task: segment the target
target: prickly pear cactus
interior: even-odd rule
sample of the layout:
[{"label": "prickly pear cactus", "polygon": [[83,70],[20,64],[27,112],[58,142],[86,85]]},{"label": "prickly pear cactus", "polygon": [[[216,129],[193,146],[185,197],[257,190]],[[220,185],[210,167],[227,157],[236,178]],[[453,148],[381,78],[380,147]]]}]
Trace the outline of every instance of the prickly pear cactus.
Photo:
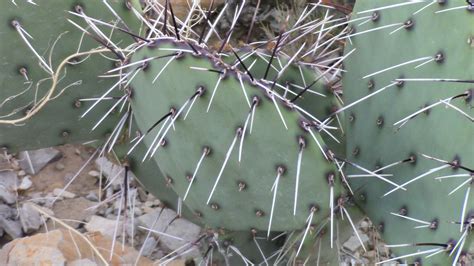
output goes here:
[{"label": "prickly pear cactus", "polygon": [[[292,265],[341,265],[340,249],[331,247],[330,230],[330,223],[321,223],[319,224],[308,224],[304,230],[295,231],[290,234],[282,248],[286,254],[286,259]],[[336,246],[342,245],[341,241],[347,240],[354,234],[361,242],[364,250],[368,250],[368,245],[363,242],[360,231],[358,231],[356,223],[364,218],[364,214],[354,204],[351,197],[339,200],[344,202],[344,206],[337,206],[335,210],[336,214],[334,224],[336,231],[337,239],[333,240]],[[346,215],[343,207],[350,212],[350,217]]]},{"label": "prickly pear cactus", "polygon": [[[1,61],[0,72],[0,146],[5,147],[10,151],[39,148],[73,142],[83,142],[105,138],[106,133],[111,133],[118,121],[117,115],[108,116],[96,129],[92,130],[102,117],[118,100],[112,97],[122,97],[124,93],[108,95],[110,100],[101,102],[93,114],[81,119],[81,115],[93,104],[92,99],[101,95],[116,82],[116,78],[99,78],[127,53],[121,49],[135,41],[134,37],[114,28],[138,32],[140,24],[131,10],[133,6],[127,1],[112,1],[106,5],[100,1],[22,1],[5,1],[0,11],[1,24],[0,29],[2,44],[0,48]],[[94,31],[101,32],[110,43],[102,43],[110,48],[97,48],[102,45],[89,37]],[[91,28],[82,16],[88,16],[107,24]],[[122,48],[114,47],[112,43],[122,43]]]},{"label": "prickly pear cactus", "polygon": [[[160,40],[149,46],[135,53],[132,62],[138,64],[140,60],[147,60],[131,83],[134,87],[132,103],[136,120],[142,132],[151,132],[144,138],[149,150],[146,158],[153,157],[159,164],[169,182],[190,208],[203,217],[209,226],[222,226],[234,230],[287,230],[304,227],[309,215],[316,211],[314,221],[325,219],[330,215],[329,207],[331,200],[344,193],[336,168],[327,158],[324,142],[312,122],[306,118],[287,100],[269,88],[269,84],[256,79],[252,82],[249,76],[231,69],[203,49],[198,49],[198,56],[183,43]],[[165,58],[170,49],[180,51],[179,55]],[[170,114],[162,125],[153,127],[165,114]]]},{"label": "prickly pear cactus", "polygon": [[474,128],[473,90],[474,70],[474,9],[464,1],[369,1],[362,0],[357,2],[352,19],[352,34],[346,38],[348,45],[346,51],[356,50],[345,62],[347,72],[343,79],[346,107],[347,159],[383,175],[404,188],[397,188],[374,177],[357,177],[360,171],[350,166],[348,175],[359,202],[383,233],[384,238],[393,248],[394,260],[412,263],[417,262],[430,265],[469,264],[469,252],[473,253],[472,234],[474,203],[471,193],[474,175],[474,148],[473,144]]},{"label": "prickly pear cactus", "polygon": [[[248,265],[275,264],[279,258],[278,254],[283,254],[281,247],[285,243],[286,237],[286,233],[274,232],[268,238],[265,232],[259,232],[255,230],[250,231],[231,231],[220,229],[218,230],[208,230],[206,237],[202,240],[205,244],[201,247],[203,256],[202,261],[206,265]],[[285,259],[284,255],[282,258]]]},{"label": "prickly pear cactus", "polygon": [[[272,51],[261,49],[253,49],[250,47],[245,47],[236,52],[238,58],[231,56],[223,59],[232,66],[236,65],[243,72],[251,72],[252,78],[265,80],[272,82],[276,77],[276,81],[275,89],[280,93],[317,118],[326,117],[341,107],[340,95],[341,91],[336,88],[338,81],[333,75],[325,72],[326,69],[320,69],[310,66],[311,64],[303,61],[299,61],[291,64],[279,75],[279,70],[289,63],[290,57],[283,55],[279,55],[271,61]],[[337,154],[345,154],[345,141],[344,130],[342,129],[343,113],[339,113],[333,120],[333,125],[340,128],[342,130],[334,130],[321,135],[324,141],[331,150]],[[307,91],[300,95],[308,86],[311,86]],[[239,62],[243,61],[244,65]]]},{"label": "prickly pear cactus", "polygon": [[[345,176],[342,172],[343,165],[355,165],[342,157],[345,150],[341,121],[342,113],[325,120],[321,119],[341,109],[338,102],[339,89],[334,89],[339,66],[344,57],[334,57],[333,42],[323,38],[312,44],[304,44],[293,54],[285,56],[277,47],[292,44],[290,31],[267,43],[276,45],[264,52],[252,47],[251,64],[226,48],[233,30],[220,37],[223,45],[215,51],[206,43],[215,31],[215,23],[206,29],[211,11],[204,15],[206,25],[198,35],[191,26],[192,15],[177,24],[170,1],[146,3],[147,15],[141,16],[138,6],[126,1],[79,2],[78,1],[10,1],[0,12],[1,18],[9,18],[0,29],[8,42],[0,48],[3,64],[1,68],[0,117],[0,143],[11,151],[65,143],[99,140],[102,154],[127,148],[124,167],[137,173],[142,183],[186,218],[226,232],[217,234],[216,249],[221,253],[218,242],[232,235],[242,250],[250,247],[248,243],[255,242],[258,252],[253,248],[248,261],[235,252],[246,263],[256,263],[260,254],[265,263],[296,261],[315,245],[302,251],[303,245],[316,239],[322,243],[321,232],[329,230],[323,237],[331,239],[325,245],[333,248],[339,232],[336,220],[348,219],[343,228],[355,228],[351,219],[353,208]],[[317,29],[324,33],[324,23],[301,23],[318,7],[319,3],[303,12],[291,32],[301,32],[300,38]],[[300,229],[295,239],[302,243],[294,254],[294,243],[285,248],[269,240],[276,232]],[[304,57],[315,53],[320,48],[320,61],[331,61],[319,73],[318,62],[305,64]],[[321,261],[328,262],[335,258],[336,249],[331,249]],[[132,136],[134,122],[138,125],[142,135]],[[243,7],[236,5],[234,25]],[[237,59],[230,63],[223,58],[233,56]],[[225,262],[228,254],[223,252]],[[329,77],[331,82],[322,82]],[[96,79],[100,75],[107,79]],[[337,33],[343,36],[344,30]]]}]

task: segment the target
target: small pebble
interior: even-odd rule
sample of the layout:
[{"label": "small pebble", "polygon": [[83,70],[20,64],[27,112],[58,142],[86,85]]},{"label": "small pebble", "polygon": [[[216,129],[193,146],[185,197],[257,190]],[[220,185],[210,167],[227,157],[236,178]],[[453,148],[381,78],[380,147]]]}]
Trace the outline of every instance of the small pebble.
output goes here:
[{"label": "small pebble", "polygon": [[61,171],[65,169],[65,165],[59,162],[56,164],[55,165],[55,169],[59,171]]},{"label": "small pebble", "polygon": [[24,170],[20,170],[17,175],[20,177],[22,177],[26,175],[26,172]]},{"label": "small pebble", "polygon": [[31,180],[30,181],[31,176],[25,176],[22,180],[19,186],[18,185],[18,190],[23,191],[27,190],[32,187],[33,184]]},{"label": "small pebble", "polygon": [[57,197],[58,196],[59,196],[63,198],[71,199],[76,197],[76,195],[74,193],[66,191],[61,190],[63,189],[57,188],[53,190],[53,195]]},{"label": "small pebble", "polygon": [[94,177],[98,177],[100,176],[100,172],[99,172],[95,170],[92,170],[88,172],[88,175]]},{"label": "small pebble", "polygon": [[86,195],[86,199],[87,199],[94,202],[98,202],[99,200],[97,193],[93,191],[92,191],[87,194],[89,195]]},{"label": "small pebble", "polygon": [[370,223],[368,221],[364,220],[362,221],[361,221],[359,226],[360,230],[364,232],[364,233],[368,233],[368,232],[370,228]]}]

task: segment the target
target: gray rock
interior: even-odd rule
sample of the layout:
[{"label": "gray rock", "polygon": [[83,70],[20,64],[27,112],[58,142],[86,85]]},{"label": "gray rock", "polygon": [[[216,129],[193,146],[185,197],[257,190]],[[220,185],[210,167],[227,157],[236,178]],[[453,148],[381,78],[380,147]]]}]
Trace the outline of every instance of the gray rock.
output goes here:
[{"label": "gray rock", "polygon": [[147,199],[147,193],[143,188],[139,187],[137,188],[138,196],[138,197],[141,202],[145,202]]},{"label": "gray rock", "polygon": [[16,209],[12,208],[9,206],[4,204],[0,204],[0,217],[3,218],[8,219],[13,217],[17,215]]},{"label": "gray rock", "polygon": [[141,209],[137,208],[135,208],[134,213],[135,218],[136,217],[141,216],[143,215],[143,211]]},{"label": "gray rock", "polygon": [[[170,209],[164,209],[161,213],[161,208],[157,208],[152,212],[144,215],[137,218],[139,227],[139,230],[147,232],[143,227],[152,229],[156,231],[168,234],[174,237],[162,235],[160,237],[160,241],[163,246],[171,250],[174,250],[189,242],[194,241],[198,238],[201,231],[200,227],[182,218],[175,219],[178,214]],[[193,257],[200,255],[196,250],[186,255],[188,257],[186,258]],[[153,227],[155,219],[157,221]],[[152,233],[153,234],[159,235],[160,234]]]},{"label": "gray rock", "polygon": [[[72,227],[76,229],[80,227],[84,221],[88,221],[92,215],[96,213],[97,209],[91,208],[96,204],[86,199],[81,197],[71,199],[66,199],[61,201],[57,201],[52,208],[56,218],[64,220],[65,223]],[[48,224],[48,226],[54,227],[54,222],[50,221]]]},{"label": "gray rock", "polygon": [[19,170],[17,175],[20,177],[22,177],[26,175],[26,172],[24,170],[20,170],[20,172]]},{"label": "gray rock", "polygon": [[[99,232],[106,236],[112,237],[113,238],[115,232],[116,224],[117,224],[116,220],[108,219],[99,216],[93,215],[95,216],[92,216],[89,222],[85,225],[85,229],[89,232]],[[116,236],[120,236],[122,232],[123,224],[123,222],[119,220],[117,232]]]},{"label": "gray rock", "polygon": [[94,202],[98,202],[99,200],[97,193],[93,191],[92,191],[87,194],[85,198],[89,200]]},{"label": "gray rock", "polygon": [[21,208],[19,212],[20,220],[22,228],[24,233],[28,234],[36,231],[40,228],[42,224],[42,220],[40,215],[38,211],[33,207],[31,203],[25,203]]},{"label": "gray rock", "polygon": [[0,170],[3,169],[9,169],[11,167],[10,162],[10,158],[4,156],[3,151],[0,155]]},{"label": "gray rock", "polygon": [[3,171],[5,172],[0,172],[0,199],[4,202],[8,204],[12,204],[15,203],[17,198],[16,193],[18,178],[16,173],[12,171]]},{"label": "gray rock", "polygon": [[152,236],[147,239],[146,240],[143,244],[142,249],[142,255],[148,257],[151,255],[156,248],[158,241]]},{"label": "gray rock", "polygon": [[[353,253],[360,249],[362,247],[361,243],[356,235],[352,235],[343,245],[343,247]],[[365,234],[361,232],[358,232],[361,239],[365,247],[367,248],[367,244],[369,241],[369,237]]]},{"label": "gray rock", "polygon": [[62,157],[61,152],[53,148],[46,148],[37,150],[20,152],[19,159],[20,167],[28,173],[33,175],[37,173],[49,163]]},{"label": "gray rock", "polygon": [[[103,157],[99,157],[95,162],[97,169],[101,170],[103,175],[108,178],[112,182],[111,186],[115,192],[116,191],[119,190],[121,185],[123,184],[124,174],[124,167],[116,164],[108,160],[107,158]],[[130,181],[131,181],[136,178],[134,174],[130,171],[129,170],[128,176]]]},{"label": "gray rock", "polygon": [[18,221],[11,220],[3,218],[0,218],[0,227],[2,227],[5,232],[6,233],[12,238],[14,239],[22,237],[23,235],[21,223]]}]

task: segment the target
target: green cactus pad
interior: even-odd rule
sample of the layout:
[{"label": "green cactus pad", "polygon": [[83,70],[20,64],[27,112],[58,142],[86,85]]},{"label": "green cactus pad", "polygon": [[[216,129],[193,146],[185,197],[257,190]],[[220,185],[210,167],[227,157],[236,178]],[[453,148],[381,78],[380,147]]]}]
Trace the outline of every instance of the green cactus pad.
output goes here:
[{"label": "green cactus pad", "polygon": [[277,232],[271,234],[267,240],[266,232],[248,231],[230,231],[221,229],[216,231],[210,231],[204,241],[208,244],[201,247],[203,257],[203,261],[209,261],[207,264],[224,265],[260,265],[268,263],[273,265],[278,257],[278,253],[286,238],[286,234]]},{"label": "green cactus pad", "polygon": [[[351,198],[344,202],[345,211],[338,209],[341,207],[337,207],[335,220],[333,225],[335,229],[333,243],[334,248],[331,248],[330,241],[330,223],[329,219],[326,223],[316,224],[312,224],[304,230],[296,231],[288,238],[284,246],[287,252],[286,256],[292,265],[341,265],[341,245],[349,239],[353,235],[362,234],[359,230],[357,234],[354,233],[353,224],[357,229],[357,223],[366,217],[357,206],[356,208]],[[368,249],[368,243],[364,243],[364,248]],[[350,216],[349,220],[347,216],[346,211]],[[341,213],[345,213],[342,218]]]},{"label": "green cactus pad", "polygon": [[[274,89],[281,94],[285,94],[288,99],[292,100],[320,120],[326,117],[333,112],[341,108],[341,104],[338,98],[340,92],[336,89],[337,81],[327,73],[325,68],[318,69],[305,62],[289,62],[291,59],[286,55],[282,54],[272,60],[272,65],[268,68],[271,58],[272,51],[260,49],[254,50],[249,47],[245,47],[236,52],[239,57],[237,59],[234,53],[223,59],[231,65],[237,65],[242,72],[250,72],[253,78],[258,79],[265,79],[271,82],[276,79],[277,84]],[[329,148],[337,154],[345,154],[345,143],[344,130],[338,130],[336,131],[330,131],[331,135],[326,134],[322,134],[323,139]],[[342,126],[344,112],[333,119],[331,125],[341,128]],[[278,72],[289,63],[291,64],[282,73],[278,78]],[[307,87],[309,87],[308,91],[304,93],[296,99],[294,98]]]},{"label": "green cactus pad", "polygon": [[[373,221],[378,224],[387,243],[392,245],[407,244],[412,246],[393,248],[395,257],[425,251],[425,253],[404,258],[400,261],[411,263],[417,261],[431,265],[446,265],[452,262],[458,250],[473,252],[472,243],[466,242],[463,249],[458,248],[450,258],[449,251],[430,256],[427,250],[439,248],[451,249],[466,229],[471,234],[470,214],[474,209],[473,194],[467,200],[468,187],[472,186],[474,163],[473,83],[474,75],[474,14],[464,1],[382,1],[362,1],[357,1],[354,13],[352,38],[346,52],[356,49],[345,63],[347,72],[343,79],[346,106],[347,156],[348,160],[370,169],[377,169],[401,161],[405,161],[383,170],[384,174],[394,175],[387,178],[405,187],[408,191],[398,190],[374,177],[358,177],[350,178],[353,189],[358,192],[357,198]],[[451,175],[461,176],[437,180],[436,178]],[[350,174],[361,174],[354,168],[349,168]],[[455,192],[449,194],[463,182],[467,182]],[[417,111],[425,111],[415,115]],[[422,109],[437,104],[433,107]]]},{"label": "green cactus pad", "polygon": [[[58,71],[60,64],[67,58],[77,52],[86,52],[101,45],[86,35],[66,19],[70,19],[87,30],[87,25],[82,18],[73,15],[67,12],[82,10],[86,15],[113,24],[117,19],[102,1],[86,1],[40,0],[35,4],[24,1],[6,1],[0,11],[0,16],[3,20],[0,26],[0,34],[2,41],[0,48],[1,63],[0,68],[0,120],[15,120],[24,117],[32,108],[40,110],[29,119],[12,124],[0,123],[0,146],[5,147],[10,151],[33,149],[67,143],[89,141],[102,138],[113,129],[118,120],[116,115],[109,116],[97,130],[90,131],[104,113],[114,104],[114,100],[100,103],[92,114],[81,119],[79,118],[92,102],[81,102],[80,99],[97,97],[101,95],[117,81],[113,78],[97,78],[113,66],[113,61],[107,58],[114,58],[114,54],[109,52],[73,58]],[[127,1],[111,1],[110,6],[127,24],[130,30],[137,31],[140,24],[126,5]],[[122,48],[135,41],[132,37],[115,29],[112,38],[115,43],[120,43]],[[58,82],[53,92],[52,85],[51,74],[41,66],[38,56],[56,73]],[[37,108],[41,102],[51,91],[50,100],[41,108]],[[105,26],[98,26],[105,34],[110,35],[111,29]],[[22,32],[28,43],[24,41],[18,31]],[[29,46],[33,47],[38,55],[37,57]],[[126,27],[120,23],[116,23],[117,27]],[[116,92],[109,96],[117,96]]]},{"label": "green cactus pad", "polygon": [[[144,69],[131,81],[134,88],[132,103],[136,120],[142,132],[146,132],[165,114],[174,108],[173,120],[180,113],[172,128],[170,123],[163,125],[162,135],[169,128],[163,143],[154,156],[172,186],[183,199],[200,158],[204,158],[185,202],[190,208],[203,217],[208,225],[222,227],[232,230],[268,229],[273,196],[272,187],[278,175],[278,169],[283,170],[279,182],[271,229],[278,231],[300,228],[304,225],[312,206],[318,206],[315,222],[329,216],[329,190],[328,176],[336,173],[336,169],[325,158],[310,134],[300,126],[306,121],[296,110],[288,107],[277,98],[274,102],[260,87],[252,84],[248,77],[242,76],[242,84],[250,100],[257,98],[252,133],[249,135],[250,125],[245,130],[241,163],[238,159],[241,136],[238,127],[242,132],[251,110],[246,100],[236,72],[220,62],[210,55],[195,56],[187,52],[176,58],[170,57],[156,59],[141,67]],[[135,54],[131,62],[169,54],[169,49],[190,49],[183,44],[175,44],[168,41],[159,41],[152,46],[143,49]],[[304,140],[298,195],[296,215],[293,215],[297,162],[300,146],[300,139]],[[144,139],[150,150],[154,150],[153,140],[159,129],[159,125]],[[338,178],[334,186],[335,196],[342,194],[341,183]],[[217,186],[216,183],[228,152],[233,147]],[[187,110],[182,109],[186,102],[190,105],[195,98],[191,111],[184,121]],[[323,148],[325,143],[312,127],[311,131]],[[202,69],[210,69],[227,73],[221,74]],[[203,94],[195,94],[199,88],[205,89]],[[283,115],[287,130],[279,115],[279,111]],[[161,70],[161,75],[154,84],[153,81]],[[206,147],[210,149],[208,156],[204,155]],[[206,112],[213,94],[212,104]],[[219,79],[219,86],[214,90]],[[215,185],[214,193],[210,196]]]}]

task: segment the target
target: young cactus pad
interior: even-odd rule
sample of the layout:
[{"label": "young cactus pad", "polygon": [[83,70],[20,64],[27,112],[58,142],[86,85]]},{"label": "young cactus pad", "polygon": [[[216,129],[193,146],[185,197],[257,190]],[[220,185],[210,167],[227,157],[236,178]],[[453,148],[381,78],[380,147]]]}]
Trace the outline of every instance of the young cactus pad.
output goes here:
[{"label": "young cactus pad", "polygon": [[[271,84],[258,80],[251,81],[249,76],[230,68],[205,50],[197,47],[198,55],[184,43],[165,40],[159,40],[134,54],[132,63],[145,59],[146,63],[135,68],[142,68],[132,81],[133,91],[132,104],[137,122],[143,133],[149,132],[145,139],[150,152],[147,157],[153,156],[173,187],[189,207],[201,215],[210,226],[222,226],[234,230],[246,230],[255,229],[281,231],[304,227],[308,217],[313,211],[317,211],[313,221],[326,219],[330,213],[331,189],[334,199],[343,192],[335,166],[326,159],[326,148],[314,122],[303,117],[291,103],[270,88]],[[159,126],[152,126],[167,114],[168,118]],[[179,55],[168,55],[177,51]]]},{"label": "young cactus pad", "polygon": [[473,97],[474,63],[474,9],[463,1],[378,1],[362,0],[357,2],[352,19],[352,31],[347,51],[357,50],[345,62],[347,72],[343,79],[346,106],[347,158],[380,174],[388,174],[390,179],[407,190],[398,189],[372,177],[353,177],[361,172],[352,167],[348,176],[362,206],[380,229],[387,243],[394,246],[394,261],[399,255],[403,262],[413,263],[417,261],[431,265],[445,265],[466,259],[465,253],[473,251],[472,244],[468,239],[472,232],[474,204],[472,192],[474,161],[474,120]]},{"label": "young cactus pad", "polygon": [[[93,102],[86,100],[98,97],[117,82],[116,78],[97,78],[112,67],[118,59],[111,61],[116,55],[109,49],[103,48],[90,52],[100,45],[77,27],[93,32],[84,19],[79,16],[84,14],[122,28],[129,27],[129,31],[138,31],[139,24],[127,1],[112,1],[109,5],[110,9],[102,1],[74,1],[54,0],[28,1],[5,1],[0,10],[1,25],[0,30],[2,42],[0,49],[1,60],[0,71],[0,146],[5,147],[11,152],[50,146],[73,142],[81,142],[105,138],[106,133],[110,133],[118,121],[116,115],[109,116],[95,130],[90,131],[101,118],[114,104],[114,100],[104,101],[88,116],[80,119],[82,115]],[[96,28],[116,43],[121,43],[123,47],[135,41],[133,36],[107,26],[100,25]],[[118,21],[111,9],[128,23]],[[118,55],[126,53],[119,49],[111,47]],[[116,93],[107,96],[116,97]]]}]

